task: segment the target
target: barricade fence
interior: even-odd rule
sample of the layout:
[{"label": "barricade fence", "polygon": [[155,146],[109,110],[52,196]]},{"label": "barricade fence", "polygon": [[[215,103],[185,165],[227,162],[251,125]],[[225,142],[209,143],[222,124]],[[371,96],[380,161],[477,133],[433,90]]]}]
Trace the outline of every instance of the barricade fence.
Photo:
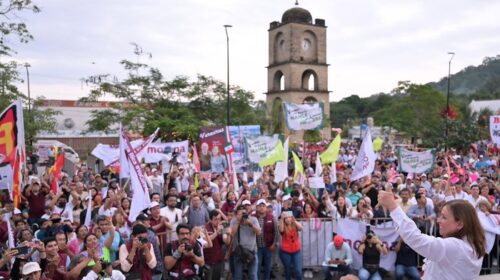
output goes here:
[{"label": "barricade fence", "polygon": [[[302,265],[304,269],[316,269],[322,267],[325,257],[326,248],[332,241],[334,233],[342,235],[345,241],[351,248],[353,259],[352,268],[359,269],[362,265],[362,257],[358,252],[358,248],[361,244],[368,225],[377,236],[388,248],[388,255],[381,255],[380,266],[389,271],[395,271],[396,252],[395,249],[399,236],[396,231],[395,225],[390,219],[384,218],[375,218],[368,220],[363,220],[347,218],[335,220],[336,219],[323,219],[315,218],[313,219],[297,219],[302,225],[303,229],[299,234],[301,244],[302,260]],[[496,236],[495,244],[483,267],[483,271],[489,272],[498,271],[498,267],[493,267],[493,258],[497,259],[497,265],[500,259],[500,237]],[[420,229],[433,236],[438,236],[437,227],[434,222]],[[158,238],[161,240],[163,236],[166,236],[169,243],[175,234],[173,231],[157,233]],[[163,261],[166,243],[160,242],[160,250]],[[421,268],[423,264],[423,257],[417,257],[418,268]]]}]

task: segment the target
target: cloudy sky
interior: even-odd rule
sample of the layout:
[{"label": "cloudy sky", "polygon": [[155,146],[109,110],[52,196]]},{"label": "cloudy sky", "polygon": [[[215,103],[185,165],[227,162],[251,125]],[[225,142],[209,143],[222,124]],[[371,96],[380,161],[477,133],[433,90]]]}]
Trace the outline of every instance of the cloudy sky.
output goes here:
[{"label": "cloudy sky", "polygon": [[[255,92],[257,99],[263,99],[267,87],[268,31],[270,21],[280,21],[284,11],[294,6],[294,0],[92,0],[35,0],[42,10],[40,14],[21,14],[35,37],[34,41],[24,45],[14,44],[18,53],[14,58],[21,62],[30,62],[31,95],[62,99],[74,99],[87,95],[89,89],[79,79],[98,73],[108,73],[123,76],[119,61],[125,58],[135,60],[130,42],[135,42],[152,55],[152,59],[141,58],[141,61],[158,67],[168,80],[180,74],[195,78],[198,73],[226,81],[226,36],[222,25],[229,24],[234,26],[229,30],[231,58],[231,83]],[[494,56],[500,53],[500,1],[490,0],[356,0],[301,0],[300,6],[309,10],[314,18],[325,18],[327,26],[330,100],[337,101],[352,94],[363,96],[390,91],[401,80],[423,83],[438,80],[448,73],[449,50],[457,53],[452,63],[452,74],[469,65],[479,65],[485,56]],[[19,85],[25,91],[26,85]]]}]

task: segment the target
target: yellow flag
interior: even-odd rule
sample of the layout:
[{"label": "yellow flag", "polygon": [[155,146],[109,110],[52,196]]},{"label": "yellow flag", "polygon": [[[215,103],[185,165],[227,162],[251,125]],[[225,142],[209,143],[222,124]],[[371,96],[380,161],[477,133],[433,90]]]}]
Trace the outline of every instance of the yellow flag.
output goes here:
[{"label": "yellow flag", "polygon": [[380,137],[377,137],[377,138],[373,140],[373,150],[376,152],[380,150],[381,150],[382,147],[384,142]]},{"label": "yellow flag", "polygon": [[292,153],[294,161],[295,171],[294,176],[294,180],[296,180],[298,175],[301,174],[304,176],[304,170],[301,161],[297,155],[292,150]]},{"label": "yellow flag", "polygon": [[320,155],[320,159],[322,164],[329,164],[337,161],[341,144],[341,140],[340,135],[338,133],[334,140],[330,143],[327,149]]},{"label": "yellow flag", "polygon": [[264,158],[264,159],[259,162],[259,166],[262,167],[271,165],[278,161],[284,161],[286,157],[285,156],[285,152],[283,146],[283,144],[278,139],[276,147]]}]

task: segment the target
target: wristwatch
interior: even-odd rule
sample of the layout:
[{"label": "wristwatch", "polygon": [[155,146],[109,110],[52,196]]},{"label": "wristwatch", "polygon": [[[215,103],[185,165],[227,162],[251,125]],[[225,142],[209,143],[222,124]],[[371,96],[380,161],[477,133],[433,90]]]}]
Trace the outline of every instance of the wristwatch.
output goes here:
[{"label": "wristwatch", "polygon": [[172,255],[175,260],[176,258],[176,260],[181,258],[182,256],[182,254],[176,250],[173,254],[174,255]]}]

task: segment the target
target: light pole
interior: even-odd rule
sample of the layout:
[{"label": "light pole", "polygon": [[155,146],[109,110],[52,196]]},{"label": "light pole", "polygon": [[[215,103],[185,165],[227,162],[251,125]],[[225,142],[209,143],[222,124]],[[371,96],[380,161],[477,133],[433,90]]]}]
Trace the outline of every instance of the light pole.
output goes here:
[{"label": "light pole", "polygon": [[231,28],[233,26],[231,25],[226,25],[228,24],[224,25],[227,41],[227,126],[231,125],[230,124],[230,83],[229,58],[229,39],[228,32],[227,28]]},{"label": "light pole", "polygon": [[445,118],[446,116],[445,123],[445,152],[447,151],[448,147],[448,143],[449,117],[449,109],[450,89],[451,69],[451,64],[453,57],[454,59],[455,53],[453,52],[448,52],[449,55],[451,55],[451,57],[449,61],[448,83],[447,86],[447,96],[446,109],[446,113]]},{"label": "light pole", "polygon": [[31,105],[30,88],[30,82],[29,69],[30,65],[29,63],[25,63],[24,65],[26,69],[27,76],[27,80],[28,98],[28,110],[30,117],[31,115]]}]

